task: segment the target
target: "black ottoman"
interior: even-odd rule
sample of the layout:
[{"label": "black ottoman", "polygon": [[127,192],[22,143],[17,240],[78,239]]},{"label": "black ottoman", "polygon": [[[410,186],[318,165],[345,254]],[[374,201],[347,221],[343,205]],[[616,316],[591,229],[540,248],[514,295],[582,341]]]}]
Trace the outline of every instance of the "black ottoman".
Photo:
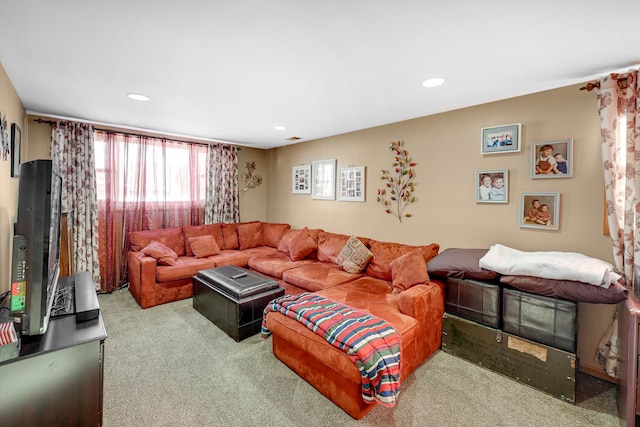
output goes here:
[{"label": "black ottoman", "polygon": [[503,330],[508,333],[557,348],[575,354],[577,346],[577,303],[572,301],[538,295],[512,289],[505,289],[503,291]]},{"label": "black ottoman", "polygon": [[236,266],[225,266],[200,271],[193,278],[193,307],[237,342],[260,332],[264,307],[272,300],[285,294],[284,289],[274,280],[254,272]]},{"label": "black ottoman", "polygon": [[501,287],[496,284],[467,279],[461,279],[449,277],[446,280],[446,295],[445,308],[446,312],[496,328],[500,328],[500,319]]}]

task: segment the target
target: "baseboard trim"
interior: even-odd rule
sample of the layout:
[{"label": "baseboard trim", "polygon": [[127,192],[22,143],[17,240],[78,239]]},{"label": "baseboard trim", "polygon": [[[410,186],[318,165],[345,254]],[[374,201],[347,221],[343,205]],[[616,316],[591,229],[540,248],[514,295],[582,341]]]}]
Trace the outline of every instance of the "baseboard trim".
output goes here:
[{"label": "baseboard trim", "polygon": [[597,378],[606,381],[616,384],[620,385],[620,380],[616,380],[616,379],[611,377],[601,370],[592,367],[586,366],[579,366],[578,370],[583,373]]}]

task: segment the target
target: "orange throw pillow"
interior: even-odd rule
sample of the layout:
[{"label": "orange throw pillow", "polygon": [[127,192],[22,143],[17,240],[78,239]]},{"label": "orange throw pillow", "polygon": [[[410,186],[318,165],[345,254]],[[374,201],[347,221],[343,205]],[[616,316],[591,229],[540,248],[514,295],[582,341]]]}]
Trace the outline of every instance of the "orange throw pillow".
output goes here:
[{"label": "orange throw pillow", "polygon": [[176,253],[171,249],[165,245],[157,241],[153,240],[140,251],[143,253],[156,259],[158,264],[169,265],[175,265],[178,257]]},{"label": "orange throw pillow", "polygon": [[196,259],[198,259],[220,254],[221,251],[214,237],[210,235],[206,235],[202,236],[192,237],[188,239],[189,245]]},{"label": "orange throw pillow", "polygon": [[310,255],[313,251],[317,249],[317,244],[310,234],[307,227],[304,227],[291,241],[289,247],[289,255],[291,260],[294,261],[301,260]]},{"label": "orange throw pillow", "polygon": [[416,249],[398,258],[390,263],[392,278],[393,292],[398,293],[408,289],[418,284],[424,284],[430,281],[423,253],[421,249]]}]

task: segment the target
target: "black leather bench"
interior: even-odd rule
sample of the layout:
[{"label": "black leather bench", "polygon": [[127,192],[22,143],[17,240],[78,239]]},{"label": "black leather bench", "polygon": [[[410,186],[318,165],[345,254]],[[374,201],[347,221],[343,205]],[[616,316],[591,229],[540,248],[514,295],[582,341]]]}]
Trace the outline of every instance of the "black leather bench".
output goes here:
[{"label": "black leather bench", "polygon": [[235,266],[225,266],[200,271],[193,278],[193,307],[237,342],[260,332],[264,307],[272,300],[285,294],[284,289],[280,287],[276,281],[260,274]]}]

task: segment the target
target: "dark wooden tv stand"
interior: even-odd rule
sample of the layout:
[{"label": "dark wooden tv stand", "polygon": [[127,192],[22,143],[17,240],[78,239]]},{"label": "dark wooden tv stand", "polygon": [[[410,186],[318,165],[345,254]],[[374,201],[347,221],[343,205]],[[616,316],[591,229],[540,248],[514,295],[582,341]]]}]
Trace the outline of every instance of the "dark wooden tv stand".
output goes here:
[{"label": "dark wooden tv stand", "polygon": [[[102,315],[96,319],[76,324],[75,314],[50,320],[46,334],[38,337],[22,337],[18,357],[0,363],[0,424],[15,426],[58,426],[62,425],[91,426],[102,426],[103,390],[103,359],[104,341],[107,337]],[[91,279],[85,280],[87,274],[60,278],[61,282],[75,281],[75,286],[93,286]]]}]

